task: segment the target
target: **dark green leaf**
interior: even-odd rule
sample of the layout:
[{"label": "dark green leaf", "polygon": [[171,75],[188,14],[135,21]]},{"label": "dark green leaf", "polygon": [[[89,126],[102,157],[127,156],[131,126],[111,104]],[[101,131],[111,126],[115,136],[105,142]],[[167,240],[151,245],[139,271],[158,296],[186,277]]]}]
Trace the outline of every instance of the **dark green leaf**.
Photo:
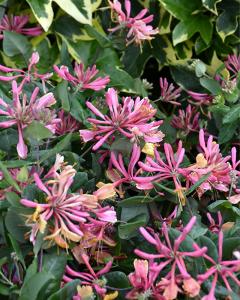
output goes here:
[{"label": "dark green leaf", "polygon": [[154,200],[151,197],[147,196],[136,196],[129,198],[125,199],[118,203],[118,206],[123,207],[128,207],[135,206],[136,204],[140,205],[143,204],[150,203]]},{"label": "dark green leaf", "polygon": [[36,139],[34,140],[40,141],[43,139],[49,138],[52,137],[53,133],[41,123],[36,121],[33,121],[24,131],[24,136],[31,139]]}]

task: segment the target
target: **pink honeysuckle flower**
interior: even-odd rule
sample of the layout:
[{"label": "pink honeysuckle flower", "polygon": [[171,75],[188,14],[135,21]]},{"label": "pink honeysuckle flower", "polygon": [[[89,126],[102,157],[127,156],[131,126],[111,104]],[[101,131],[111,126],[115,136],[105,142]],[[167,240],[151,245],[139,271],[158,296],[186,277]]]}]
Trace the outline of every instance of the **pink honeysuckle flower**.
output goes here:
[{"label": "pink honeysuckle flower", "polygon": [[106,85],[110,82],[110,80],[109,76],[102,77],[98,77],[96,78],[97,73],[98,75],[99,70],[97,70],[96,65],[92,65],[94,66],[91,68],[89,66],[85,72],[83,63],[78,64],[76,61],[75,64],[74,70],[75,76],[71,75],[67,66],[62,65],[60,68],[56,65],[53,67],[55,72],[62,78],[77,87],[77,90],[82,91],[88,89],[90,89],[95,91],[99,91],[100,90],[105,89]]},{"label": "pink honeysuckle flower", "polygon": [[63,135],[71,132],[75,132],[79,130],[80,128],[80,123],[69,114],[71,113],[66,114],[63,110],[60,110],[58,114],[58,118],[62,121],[57,124],[56,125],[55,131],[56,135]]},{"label": "pink honeysuckle flower", "polygon": [[[193,294],[197,295],[200,291],[200,287],[197,283],[188,272],[184,261],[186,257],[190,258],[197,257],[202,257],[206,253],[207,249],[206,247],[200,248],[195,249],[193,244],[194,251],[181,251],[180,247],[193,227],[196,221],[196,217],[195,216],[190,219],[189,223],[185,226],[179,236],[171,243],[168,232],[168,228],[165,222],[162,225],[162,230],[164,241],[162,242],[159,234],[153,232],[150,234],[147,230],[140,226],[140,231],[144,238],[151,244],[156,248],[157,254],[147,253],[136,248],[134,252],[140,257],[151,261],[155,259],[162,259],[158,266],[162,265],[164,267],[162,269],[171,264],[171,270],[167,274],[157,285],[161,289],[163,290],[163,294],[166,299],[176,299],[179,289],[177,284],[180,280],[185,287],[185,291],[189,294],[193,293]],[[195,287],[193,291],[188,284],[188,280],[194,282]]]},{"label": "pink honeysuckle flower", "polygon": [[[111,268],[112,264],[112,261],[109,261],[100,271],[96,272],[94,271],[89,262],[89,258],[86,254],[82,254],[81,256],[84,263],[88,270],[87,272],[83,272],[75,271],[69,266],[67,265],[65,270],[65,274],[63,277],[63,281],[67,283],[67,282],[71,282],[74,279],[81,279],[81,284],[84,285],[91,286],[99,296],[104,297],[107,291],[106,287],[105,287],[107,283],[106,279],[102,276],[107,273],[108,273]],[[80,296],[77,298],[73,298],[76,300],[81,300]],[[78,295],[74,296],[77,297]]]},{"label": "pink honeysuckle flower", "polygon": [[[227,261],[223,260],[222,256],[223,250],[223,232],[220,230],[218,234],[218,259],[216,263],[210,256],[208,256],[205,252],[203,255],[204,259],[208,260],[212,265],[205,273],[197,276],[198,280],[200,284],[204,282],[209,278],[213,276],[213,279],[210,290],[208,295],[205,296],[201,299],[207,300],[211,300],[215,299],[215,290],[217,283],[218,279],[221,278],[228,291],[231,292],[232,290],[228,280],[231,279],[231,281],[239,287],[240,287],[240,282],[236,274],[233,273],[238,272],[239,272],[240,268],[240,261],[239,259],[235,260],[229,260]],[[198,245],[196,244],[195,243],[194,247],[197,252],[200,249]]]},{"label": "pink honeysuckle flower", "polygon": [[204,192],[213,188],[225,192],[227,192],[231,183],[230,174],[231,170],[230,164],[228,162],[231,156],[227,156],[223,158],[220,152],[219,145],[213,141],[213,136],[209,136],[207,143],[205,142],[204,131],[202,128],[199,133],[199,140],[200,146],[204,153],[199,153],[196,158],[196,164],[192,165],[186,169],[190,172],[187,179],[193,184],[197,182],[203,175],[209,174],[209,176],[204,183],[202,183],[198,189],[200,197]]},{"label": "pink honeysuckle flower", "polygon": [[94,127],[90,130],[80,130],[80,135],[86,143],[87,141],[94,140],[98,142],[93,147],[94,152],[99,148],[113,136],[121,135],[128,138],[133,142],[143,139],[146,142],[156,143],[161,142],[164,136],[162,132],[158,130],[159,127],[164,121],[156,121],[148,122],[156,115],[156,109],[153,108],[148,99],[145,98],[141,100],[139,97],[134,100],[128,97],[122,99],[123,104],[119,103],[117,91],[111,87],[106,94],[106,103],[109,109],[109,115],[104,115],[94,106],[90,102],[86,102],[87,107],[100,119],[87,118],[88,120]]},{"label": "pink honeysuckle flower", "polygon": [[[90,212],[95,213],[100,220],[106,220],[106,222],[116,222],[116,215],[112,208],[108,207],[101,209],[98,206],[98,199],[97,195],[77,194],[69,193],[69,189],[73,182],[73,179],[77,171],[70,165],[63,164],[62,159],[58,156],[54,166],[47,175],[48,179],[52,174],[52,178],[44,183],[35,172],[34,176],[35,182],[38,188],[46,194],[46,203],[39,203],[25,199],[21,199],[21,204],[27,207],[35,208],[36,209],[33,215],[28,218],[27,223],[32,227],[30,241],[34,243],[38,232],[44,233],[49,221],[55,225],[53,230],[50,224],[49,230],[53,233],[45,237],[46,240],[55,241],[56,244],[63,248],[68,248],[67,240],[79,242],[83,234],[80,225],[84,224],[90,216]],[[108,198],[109,194],[105,194],[105,199]],[[102,192],[100,192],[101,200],[103,197]]]},{"label": "pink honeysuckle flower", "polygon": [[[32,81],[40,79],[42,82],[44,90],[45,90],[45,81],[51,77],[52,73],[39,74],[38,71],[37,66],[36,66],[39,61],[40,58],[38,52],[33,52],[31,57],[29,60],[28,68],[27,70],[23,70],[14,68],[10,68],[2,65],[0,65],[0,71],[6,73],[10,73],[10,75],[6,76],[0,75],[0,81],[12,81],[21,78],[23,79],[21,83],[18,88],[20,93],[25,83],[28,83]],[[12,73],[16,73],[16,75],[12,75]]]},{"label": "pink honeysuckle flower", "polygon": [[134,272],[129,274],[128,277],[130,282],[133,287],[131,291],[127,293],[126,298],[127,299],[147,299],[151,296],[151,299],[165,300],[165,297],[162,296],[160,291],[158,289],[154,284],[161,270],[165,266],[161,265],[157,265],[157,263],[150,261],[150,262],[146,260],[135,259],[134,262]]},{"label": "pink honeysuckle flower", "polygon": [[187,91],[188,93],[194,101],[190,100],[188,101],[192,104],[200,106],[203,105],[211,105],[214,98],[214,96],[204,93],[199,93],[191,91]]},{"label": "pink honeysuckle flower", "polygon": [[147,180],[150,182],[156,181],[157,182],[171,178],[172,178],[176,189],[180,189],[181,185],[179,180],[179,176],[184,173],[184,169],[180,167],[184,157],[185,150],[182,146],[181,140],[178,144],[178,148],[176,153],[174,154],[173,150],[171,145],[166,143],[164,145],[164,150],[166,159],[166,163],[162,158],[156,148],[154,152],[155,154],[155,161],[153,158],[149,157],[146,158],[146,163],[140,162],[139,161],[139,165],[144,171],[153,173],[157,172],[158,174],[146,177],[138,178],[137,180],[138,184]]},{"label": "pink honeysuckle flower", "polygon": [[[113,182],[116,187],[122,184],[123,183],[135,183],[137,188],[140,189],[150,189],[152,188],[152,184],[147,181],[147,179],[145,183],[143,179],[141,183],[141,184],[136,183],[136,179],[140,170],[135,171],[135,167],[136,167],[140,157],[141,151],[140,147],[135,144],[133,146],[132,152],[129,163],[127,168],[126,169],[125,164],[123,159],[123,155],[119,152],[117,156],[114,152],[111,152],[110,160],[110,164],[111,166],[107,171],[107,175],[109,179]],[[115,169],[111,168],[115,166]]]},{"label": "pink honeysuckle flower", "polygon": [[40,26],[38,26],[30,28],[24,28],[24,26],[28,23],[29,19],[29,17],[27,16],[8,16],[6,15],[1,19],[0,24],[0,30],[1,34],[0,35],[0,39],[3,39],[3,32],[6,31],[12,31],[21,34],[31,36],[37,36],[41,34],[42,32],[42,30]]},{"label": "pink honeysuckle flower", "polygon": [[176,101],[181,95],[182,88],[175,88],[173,84],[172,83],[170,84],[168,83],[167,78],[160,78],[159,83],[160,81],[161,95],[160,100],[164,102],[170,103],[176,105],[180,105],[182,104]]},{"label": "pink honeysuckle flower", "polygon": [[213,218],[210,213],[207,213],[207,217],[210,223],[209,230],[210,228],[210,231],[217,234],[221,230],[222,224],[222,216],[220,212],[218,212],[217,215],[218,219],[218,223],[216,223],[216,222]]},{"label": "pink honeysuckle flower", "polygon": [[152,25],[146,25],[153,21],[153,15],[146,17],[148,10],[146,9],[141,10],[135,17],[130,17],[131,11],[131,1],[125,0],[125,9],[126,13],[123,12],[121,3],[117,0],[113,0],[113,2],[109,1],[110,6],[113,13],[117,15],[116,22],[120,24],[108,31],[114,32],[125,27],[128,31],[127,36],[127,45],[128,45],[134,42],[139,45],[146,40],[151,40],[155,37],[152,36],[158,34],[158,29],[153,29]]},{"label": "pink honeysuckle flower", "polygon": [[188,135],[191,132],[198,132],[199,128],[199,116],[200,114],[197,110],[195,106],[194,108],[189,104],[185,110],[183,109],[178,110],[178,116],[174,114],[171,123],[171,124],[174,128],[179,129],[182,131],[183,131],[184,135]]},{"label": "pink honeysuckle flower", "polygon": [[226,62],[225,60],[225,65],[228,70],[231,71],[232,71],[236,76],[240,70],[240,55],[238,56],[234,54],[232,55],[228,55]]},{"label": "pink honeysuckle flower", "polygon": [[54,133],[56,124],[61,120],[56,118],[55,111],[49,108],[56,103],[53,93],[48,93],[41,97],[37,98],[39,92],[39,88],[35,88],[31,96],[30,101],[28,101],[26,94],[22,95],[22,101],[20,101],[20,93],[17,84],[14,80],[12,83],[13,101],[11,104],[7,103],[2,99],[0,99],[0,115],[6,117],[6,120],[0,122],[0,128],[8,128],[12,126],[17,126],[18,130],[18,134],[19,138],[17,146],[17,150],[19,157],[23,159],[27,157],[27,147],[25,144],[23,136],[23,129],[32,123],[33,120],[43,123],[45,127]]}]

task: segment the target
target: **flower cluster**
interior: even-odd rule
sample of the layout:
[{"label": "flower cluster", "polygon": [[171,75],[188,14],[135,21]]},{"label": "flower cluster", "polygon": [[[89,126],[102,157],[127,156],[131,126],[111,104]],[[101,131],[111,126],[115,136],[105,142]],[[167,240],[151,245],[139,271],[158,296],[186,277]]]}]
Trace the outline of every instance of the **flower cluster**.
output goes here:
[{"label": "flower cluster", "polygon": [[[134,264],[135,271],[128,276],[133,289],[127,295],[127,299],[153,299],[172,300],[177,299],[179,293],[184,294],[191,298],[197,297],[200,293],[201,286],[209,277],[213,276],[213,281],[208,294],[200,299],[209,300],[215,300],[214,294],[217,282],[221,277],[228,291],[232,291],[229,280],[240,286],[240,282],[237,278],[236,274],[240,268],[240,260],[236,260],[222,261],[222,254],[223,232],[220,230],[218,234],[218,261],[214,261],[207,253],[208,251],[207,247],[199,247],[197,243],[189,244],[189,234],[196,222],[196,217],[192,217],[189,222],[182,230],[180,234],[178,232],[168,228],[165,222],[162,224],[161,235],[156,233],[150,228],[150,232],[142,227],[139,229],[146,241],[156,249],[156,253],[147,253],[136,248],[135,252],[141,259],[135,259]],[[190,274],[187,267],[195,260],[202,258],[213,265],[203,274]]]},{"label": "flower cluster", "polygon": [[131,13],[131,1],[125,0],[125,8],[126,14],[122,9],[121,3],[117,0],[113,0],[113,2],[109,1],[110,6],[113,14],[116,14],[116,22],[120,25],[108,30],[112,32],[125,28],[128,30],[127,37],[127,45],[128,45],[134,42],[139,45],[146,40],[152,40],[154,35],[158,34],[158,29],[153,29],[152,25],[146,25],[153,21],[153,15],[145,16],[149,10],[145,9],[141,10],[135,17],[130,17]]},{"label": "flower cluster", "polygon": [[[63,248],[68,248],[69,246],[68,241],[79,242],[84,235],[83,230],[85,231],[89,229],[88,220],[90,223],[96,219],[98,224],[103,228],[104,228],[108,222],[113,224],[117,221],[115,212],[112,207],[106,206],[102,208],[100,202],[105,199],[113,197],[115,193],[113,186],[109,184],[104,185],[91,195],[90,194],[76,193],[70,193],[69,190],[73,182],[74,177],[76,173],[75,169],[70,165],[65,164],[63,156],[57,155],[55,164],[45,176],[45,183],[40,179],[38,174],[34,173],[34,177],[35,183],[40,190],[44,192],[46,198],[45,203],[40,203],[26,199],[21,199],[21,204],[27,207],[35,208],[35,212],[28,217],[26,224],[31,227],[30,241],[35,243],[38,232],[45,233],[45,229],[49,234],[44,237],[44,239],[54,243]],[[96,215],[94,220],[91,214]],[[93,230],[90,230],[92,235]]]},{"label": "flower cluster", "polygon": [[109,115],[105,115],[98,110],[92,103],[86,102],[87,107],[100,119],[89,118],[88,120],[93,126],[91,130],[80,130],[80,134],[84,141],[87,142],[92,140],[97,141],[93,147],[94,151],[100,148],[106,142],[110,143],[120,136],[127,138],[133,143],[137,143],[141,140],[152,143],[160,143],[165,135],[159,130],[159,127],[164,121],[156,121],[148,122],[156,115],[156,109],[154,109],[147,98],[141,99],[139,97],[134,100],[129,97],[122,98],[122,104],[119,103],[117,92],[114,88],[109,88],[105,96],[109,112]]}]

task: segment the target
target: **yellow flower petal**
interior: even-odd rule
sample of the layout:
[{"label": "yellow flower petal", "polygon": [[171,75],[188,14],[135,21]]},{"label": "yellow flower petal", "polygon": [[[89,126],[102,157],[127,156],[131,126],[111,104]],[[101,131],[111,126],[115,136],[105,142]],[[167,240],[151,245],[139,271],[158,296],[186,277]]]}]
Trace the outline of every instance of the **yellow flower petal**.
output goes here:
[{"label": "yellow flower petal", "polygon": [[196,157],[196,163],[197,167],[201,168],[205,168],[207,165],[207,160],[205,159],[203,154],[201,153],[199,153]]},{"label": "yellow flower petal", "polygon": [[144,148],[143,146],[142,152],[150,156],[154,157],[154,153],[155,145],[152,143],[145,143]]},{"label": "yellow flower petal", "polygon": [[105,295],[105,296],[103,300],[112,300],[117,298],[118,296],[118,291],[116,291],[110,294]]}]

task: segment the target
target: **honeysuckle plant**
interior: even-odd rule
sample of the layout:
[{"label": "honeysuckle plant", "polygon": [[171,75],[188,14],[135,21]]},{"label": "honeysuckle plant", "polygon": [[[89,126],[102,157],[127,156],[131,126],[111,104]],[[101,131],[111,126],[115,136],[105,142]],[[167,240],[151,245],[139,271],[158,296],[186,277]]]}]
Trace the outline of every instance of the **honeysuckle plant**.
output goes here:
[{"label": "honeysuckle plant", "polygon": [[120,0],[80,1],[12,1],[1,1],[0,10],[0,247],[0,298],[27,300],[53,299],[80,300],[100,299],[172,300],[176,299],[235,300],[240,298],[240,144],[239,140],[240,132],[240,57],[238,53],[239,40],[237,36],[239,4],[237,0],[203,1],[178,1],[162,0],[140,1]]}]

